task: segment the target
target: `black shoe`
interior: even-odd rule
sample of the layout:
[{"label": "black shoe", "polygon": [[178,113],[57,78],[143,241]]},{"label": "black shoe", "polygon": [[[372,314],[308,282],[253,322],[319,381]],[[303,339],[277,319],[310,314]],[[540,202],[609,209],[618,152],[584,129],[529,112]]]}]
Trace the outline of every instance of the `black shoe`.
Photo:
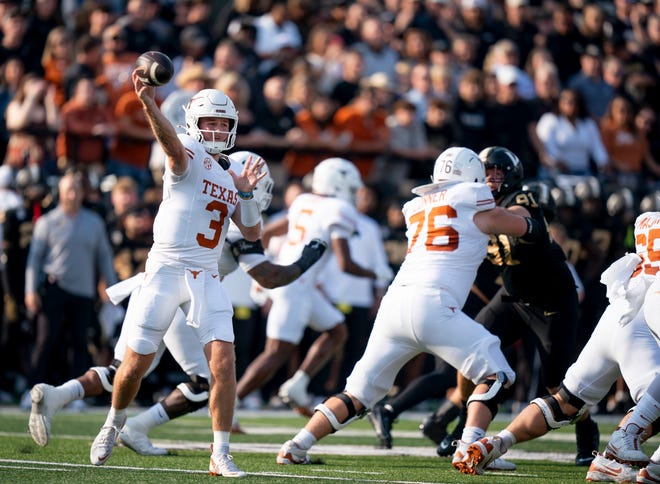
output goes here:
[{"label": "black shoe", "polygon": [[394,419],[390,411],[381,404],[376,404],[367,416],[369,421],[375,430],[380,442],[382,448],[392,449],[392,438],[391,433],[392,423]]},{"label": "black shoe", "polygon": [[436,451],[438,455],[444,457],[453,455],[455,450],[454,441],[460,440],[467,418],[467,410],[464,406],[460,411],[458,422],[450,434],[446,435],[438,445]]},{"label": "black shoe", "polygon": [[460,407],[457,406],[449,400],[445,400],[434,413],[426,418],[419,427],[422,433],[436,444],[440,444],[447,434],[447,425],[459,415],[460,411]]},{"label": "black shoe", "polygon": [[595,457],[595,452],[597,452],[600,444],[600,436],[597,423],[589,416],[585,421],[576,422],[575,427],[577,450],[575,461],[577,466],[589,466]]}]

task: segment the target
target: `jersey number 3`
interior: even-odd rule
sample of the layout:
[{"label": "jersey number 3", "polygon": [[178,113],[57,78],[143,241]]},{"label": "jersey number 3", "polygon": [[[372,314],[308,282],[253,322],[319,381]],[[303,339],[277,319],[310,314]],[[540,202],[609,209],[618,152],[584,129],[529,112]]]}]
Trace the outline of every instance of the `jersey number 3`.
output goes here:
[{"label": "jersey number 3", "polygon": [[209,227],[213,232],[211,238],[207,238],[204,234],[200,233],[196,234],[196,240],[200,246],[210,249],[214,249],[218,245],[226,217],[228,212],[227,207],[225,204],[217,200],[213,200],[206,205],[205,209],[210,212],[218,212],[219,216],[218,219],[214,218],[210,220]]},{"label": "jersey number 3", "polygon": [[442,205],[431,208],[427,214],[425,210],[414,213],[410,218],[410,224],[416,224],[415,230],[409,245],[408,252],[417,244],[419,238],[422,233],[424,228],[426,228],[426,237],[423,242],[427,251],[453,251],[457,249],[459,244],[459,234],[453,227],[437,222],[437,218],[445,217],[448,218],[456,218],[457,216],[455,209],[448,205]]}]

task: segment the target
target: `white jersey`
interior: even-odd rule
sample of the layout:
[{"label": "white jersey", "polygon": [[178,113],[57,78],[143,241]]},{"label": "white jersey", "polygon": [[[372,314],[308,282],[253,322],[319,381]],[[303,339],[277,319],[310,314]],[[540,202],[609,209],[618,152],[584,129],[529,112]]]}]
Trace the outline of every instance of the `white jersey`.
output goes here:
[{"label": "white jersey", "polygon": [[645,212],[638,216],[635,222],[634,237],[635,235],[636,253],[642,258],[641,269],[641,273],[644,278],[652,282],[660,269],[660,212]]},{"label": "white jersey", "polygon": [[475,278],[479,266],[486,255],[489,236],[481,231],[472,220],[477,212],[495,208],[495,202],[489,189],[485,184],[475,183],[452,183],[442,185],[435,190],[406,203],[403,208],[407,228],[408,252],[392,284],[394,286],[417,286],[442,289],[453,296],[458,307],[463,307]]},{"label": "white jersey", "polygon": [[154,243],[149,254],[148,263],[160,265],[174,265],[180,268],[189,267],[217,270],[217,261],[224,243],[230,218],[236,208],[238,197],[232,178],[204,149],[203,145],[186,134],[178,135],[185,148],[189,163],[186,172],[180,176],[175,175],[166,167],[163,189],[163,199],[154,222]]},{"label": "white jersey", "polygon": [[[323,286],[323,290],[334,303],[340,303],[349,304],[353,306],[370,308],[374,301],[374,287],[377,283],[372,279],[355,276],[344,272],[340,269],[335,256],[333,254],[323,272],[323,276],[320,281]],[[358,213],[357,233],[348,239],[352,259],[360,265],[374,270],[380,266],[387,266],[388,262],[383,241],[382,233],[377,222],[367,215]],[[380,287],[385,287],[389,281],[378,282]]]},{"label": "white jersey", "polygon": [[[279,253],[277,261],[278,264],[287,265],[296,261],[300,256],[304,246],[314,238],[319,238],[330,245],[332,239],[341,238],[349,239],[356,232],[358,215],[354,206],[347,202],[338,198],[307,193],[298,196],[294,201],[288,211],[288,233]],[[330,256],[330,251],[326,251],[320,260],[309,268],[301,278],[310,281],[314,281],[320,271],[326,264]]]}]

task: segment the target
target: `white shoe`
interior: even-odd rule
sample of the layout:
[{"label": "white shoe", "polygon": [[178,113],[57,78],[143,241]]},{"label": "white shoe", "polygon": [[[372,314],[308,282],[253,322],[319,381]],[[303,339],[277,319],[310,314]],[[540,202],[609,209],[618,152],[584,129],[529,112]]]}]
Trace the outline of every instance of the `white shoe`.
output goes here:
[{"label": "white shoe", "polygon": [[109,426],[103,426],[92,444],[90,451],[90,460],[93,465],[103,465],[110,457],[118,437],[125,422],[125,417],[124,420],[119,427]]},{"label": "white shoe", "polygon": [[517,469],[516,464],[510,461],[506,460],[502,458],[497,458],[488,464],[485,469],[489,470],[508,471],[512,471]]},{"label": "white shoe", "polygon": [[500,438],[496,436],[494,437],[485,437],[470,444],[462,460],[453,463],[454,467],[462,473],[476,475],[482,475],[489,464],[499,458],[503,453],[501,449],[502,442]]},{"label": "white shoe", "polygon": [[284,465],[295,464],[304,465],[311,464],[311,460],[306,451],[299,448],[291,439],[283,444],[279,452],[276,460],[277,464]]},{"label": "white shoe", "polygon": [[604,456],[619,462],[639,467],[643,467],[647,465],[649,461],[649,457],[642,451],[641,440],[643,429],[631,424],[623,428],[618,428],[613,432],[604,452]]},{"label": "white shoe", "polygon": [[645,468],[640,469],[637,475],[636,482],[639,483],[648,483],[646,484],[660,483],[660,463],[655,463],[651,461]]},{"label": "white shoe", "polygon": [[154,446],[146,434],[130,427],[127,425],[122,429],[118,439],[119,443],[120,443],[137,453],[141,455],[156,456],[166,455],[170,452],[166,449]]},{"label": "white shoe", "polygon": [[637,475],[636,470],[626,464],[620,463],[612,459],[608,459],[603,454],[597,453],[589,468],[586,477],[586,481],[599,482],[635,482]]},{"label": "white shoe", "polygon": [[49,442],[52,416],[68,403],[68,398],[54,387],[46,384],[41,383],[36,385],[30,390],[29,395],[31,399],[31,412],[29,418],[29,431],[35,443],[40,446],[46,446]]},{"label": "white shoe", "polygon": [[233,460],[233,456],[226,454],[215,455],[212,453],[209,466],[209,472],[211,476],[218,476],[236,478],[246,477],[247,473],[238,469]]},{"label": "white shoe", "polygon": [[295,380],[289,379],[282,384],[279,389],[278,394],[282,401],[293,408],[300,407],[306,408],[311,405],[312,400],[311,396],[307,393],[306,384],[299,379]]}]

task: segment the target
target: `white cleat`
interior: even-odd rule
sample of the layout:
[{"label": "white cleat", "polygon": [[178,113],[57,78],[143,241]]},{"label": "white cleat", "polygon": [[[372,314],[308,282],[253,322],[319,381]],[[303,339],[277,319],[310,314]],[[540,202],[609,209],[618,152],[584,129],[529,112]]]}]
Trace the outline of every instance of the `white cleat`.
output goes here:
[{"label": "white cleat", "polygon": [[462,460],[457,462],[453,462],[453,466],[463,474],[482,475],[487,467],[494,461],[500,457],[503,453],[501,449],[502,442],[500,438],[496,436],[494,437],[485,437],[470,444]]},{"label": "white cleat", "polygon": [[167,449],[154,446],[146,434],[130,427],[127,424],[121,431],[118,440],[121,444],[127,447],[140,455],[157,456],[167,455],[169,453]]},{"label": "white cleat", "polygon": [[637,477],[637,471],[627,464],[623,464],[611,459],[606,458],[603,454],[597,453],[589,468],[586,477],[586,481],[597,482],[635,482]]},{"label": "white cleat", "polygon": [[312,397],[308,394],[305,383],[299,379],[295,380],[289,379],[282,384],[279,389],[278,394],[282,401],[293,408],[306,408],[310,406],[312,402]]},{"label": "white cleat", "polygon": [[276,460],[279,465],[306,465],[311,464],[311,460],[306,451],[299,448],[291,439],[283,444],[279,452]]},{"label": "white cleat", "polygon": [[69,402],[55,387],[41,383],[36,385],[31,389],[29,394],[31,399],[31,412],[29,418],[29,431],[35,443],[40,446],[45,446],[49,443],[52,417]]},{"label": "white cleat", "polygon": [[649,457],[642,451],[641,441],[643,430],[635,425],[631,424],[623,428],[618,428],[613,432],[604,452],[604,456],[611,459],[634,466],[643,467],[647,465],[649,461]]},{"label": "white cleat", "polygon": [[90,451],[90,460],[93,465],[99,466],[105,464],[111,455],[118,437],[125,422],[125,419],[119,427],[107,426],[102,427],[99,433],[92,444]]},{"label": "white cleat", "polygon": [[637,475],[636,481],[637,483],[654,484],[660,483],[660,463],[655,463],[650,461],[648,465],[644,468],[640,469]]},{"label": "white cleat", "polygon": [[209,466],[209,472],[211,476],[219,476],[233,478],[239,478],[246,477],[247,473],[238,469],[238,468],[233,461],[233,456],[226,454],[215,455],[212,453]]}]

